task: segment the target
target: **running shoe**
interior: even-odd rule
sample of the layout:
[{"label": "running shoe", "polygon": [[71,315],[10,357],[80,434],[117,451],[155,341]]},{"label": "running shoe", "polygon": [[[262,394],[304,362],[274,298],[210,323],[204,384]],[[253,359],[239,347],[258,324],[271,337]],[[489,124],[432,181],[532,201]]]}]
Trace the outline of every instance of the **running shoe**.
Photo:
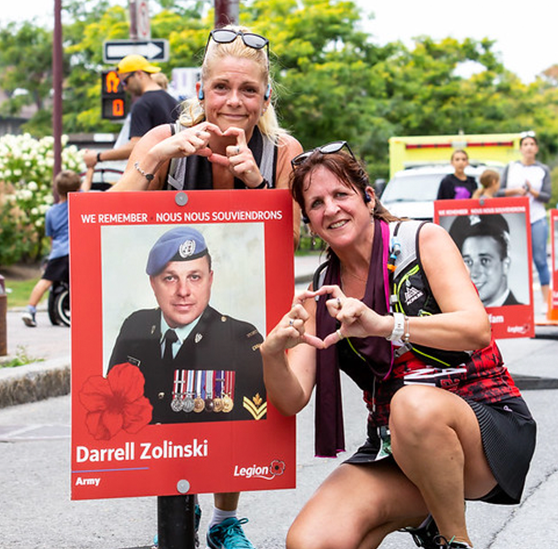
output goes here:
[{"label": "running shoe", "polygon": [[410,533],[413,539],[413,540],[417,546],[426,549],[438,549],[439,545],[436,540],[439,536],[438,528],[431,514],[423,521],[421,525],[415,528],[409,527],[403,529],[400,531]]},{"label": "running shoe", "polygon": [[252,543],[248,540],[243,531],[242,526],[248,522],[247,518],[240,519],[234,518],[228,518],[222,522],[213,526],[207,533],[207,541],[208,549],[255,549]]},{"label": "running shoe", "polygon": [[437,549],[473,549],[465,542],[454,541],[453,538],[448,541],[443,535],[439,535],[435,537],[436,544]]},{"label": "running shoe", "polygon": [[22,319],[26,326],[31,327],[35,327],[37,326],[36,317],[35,313],[28,311],[27,311],[22,314]]}]

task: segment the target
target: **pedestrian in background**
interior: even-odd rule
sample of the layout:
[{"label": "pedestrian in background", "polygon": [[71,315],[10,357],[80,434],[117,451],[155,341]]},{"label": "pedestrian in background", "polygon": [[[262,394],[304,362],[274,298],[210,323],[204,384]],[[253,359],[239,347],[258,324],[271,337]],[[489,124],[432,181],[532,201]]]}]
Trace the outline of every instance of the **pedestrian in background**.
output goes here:
[{"label": "pedestrian in background", "polygon": [[529,197],[530,213],[532,255],[539,279],[543,301],[543,307],[547,307],[549,296],[550,273],[547,260],[548,224],[546,214],[545,204],[550,201],[552,189],[550,171],[548,166],[536,160],[536,156],[539,151],[538,141],[534,132],[525,132],[520,139],[520,151],[522,159],[509,163],[502,172],[501,186],[498,196],[512,197],[517,196],[525,196]]},{"label": "pedestrian in background", "polygon": [[474,178],[465,174],[465,169],[469,164],[468,154],[463,150],[455,150],[451,157],[451,164],[454,169],[454,173],[446,175],[442,180],[438,192],[437,199],[469,199],[477,188],[477,184]]},{"label": "pedestrian in background", "polygon": [[472,197],[473,199],[492,198],[496,196],[500,188],[500,175],[498,171],[491,169],[485,169],[482,173],[479,179],[481,186],[473,193]]},{"label": "pedestrian in background", "polygon": [[46,212],[45,221],[45,235],[51,238],[51,248],[45,270],[41,277],[32,290],[26,310],[21,318],[27,327],[37,327],[36,315],[37,307],[43,296],[50,288],[55,281],[69,282],[69,231],[68,208],[68,193],[79,191],[85,192],[90,190],[93,176],[93,169],[88,169],[82,181],[80,175],[70,170],[61,171],[56,177],[54,182],[59,198],[59,202],[55,204]]},{"label": "pedestrian in background", "polygon": [[84,157],[87,167],[94,167],[99,162],[121,160],[128,159],[134,147],[143,135],[153,128],[161,124],[174,122],[177,118],[179,113],[179,103],[152,78],[153,74],[159,73],[161,69],[149,63],[145,57],[134,53],[123,58],[117,66],[118,75],[126,91],[130,93],[135,98],[130,113],[130,123],[129,140],[116,148],[102,151],[86,151]]}]

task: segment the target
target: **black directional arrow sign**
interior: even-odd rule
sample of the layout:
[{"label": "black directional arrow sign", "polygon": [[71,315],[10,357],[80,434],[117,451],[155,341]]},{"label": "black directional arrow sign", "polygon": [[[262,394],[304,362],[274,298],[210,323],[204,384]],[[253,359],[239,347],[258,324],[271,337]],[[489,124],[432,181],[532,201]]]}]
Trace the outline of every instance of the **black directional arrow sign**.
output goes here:
[{"label": "black directional arrow sign", "polygon": [[156,39],[152,40],[141,41],[121,40],[104,41],[103,45],[103,61],[108,64],[113,64],[118,62],[128,55],[133,54],[139,54],[151,61],[167,62],[169,58],[169,44],[168,40],[162,39]]}]

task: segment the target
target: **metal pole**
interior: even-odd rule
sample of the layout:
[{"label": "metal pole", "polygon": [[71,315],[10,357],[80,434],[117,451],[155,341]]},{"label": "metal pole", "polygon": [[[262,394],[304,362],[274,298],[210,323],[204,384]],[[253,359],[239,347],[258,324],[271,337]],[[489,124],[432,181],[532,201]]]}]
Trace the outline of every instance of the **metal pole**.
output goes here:
[{"label": "metal pole", "polygon": [[[53,178],[60,173],[62,164],[61,160],[62,146],[62,92],[63,72],[62,68],[63,64],[62,35],[61,12],[62,11],[61,0],[54,0],[54,23],[53,46],[52,63],[53,61],[53,87],[54,91],[53,112],[52,124],[53,128],[54,148],[54,159]],[[57,194],[54,189],[55,200],[57,200]]]},{"label": "metal pole", "polygon": [[214,24],[215,28],[220,28],[230,24],[233,25],[238,25],[239,21],[239,0],[214,0],[215,11],[214,20]]},{"label": "metal pole", "polygon": [[[157,503],[158,537],[158,545],[159,549],[196,549],[195,538],[195,495],[178,495],[176,496],[157,496]],[[129,0],[130,20],[130,38],[137,40],[138,36],[136,0]]]},{"label": "metal pole", "polygon": [[159,549],[195,549],[195,495],[179,495],[177,496],[160,496],[157,498],[158,516],[158,545]]},{"label": "metal pole", "polygon": [[130,23],[129,36],[131,40],[138,40],[137,17],[136,0],[129,0],[129,9]]},{"label": "metal pole", "polygon": [[4,277],[0,273],[0,356],[7,356],[7,297],[5,289],[5,281]]}]

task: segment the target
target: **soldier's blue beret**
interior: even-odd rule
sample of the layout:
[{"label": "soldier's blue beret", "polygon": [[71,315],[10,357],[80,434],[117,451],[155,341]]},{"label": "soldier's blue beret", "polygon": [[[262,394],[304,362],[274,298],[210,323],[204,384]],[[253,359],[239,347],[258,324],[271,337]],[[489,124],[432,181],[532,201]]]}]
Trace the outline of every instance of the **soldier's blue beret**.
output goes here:
[{"label": "soldier's blue beret", "polygon": [[145,272],[150,276],[156,275],[162,271],[167,263],[171,261],[188,261],[197,259],[208,254],[208,249],[203,236],[200,232],[193,228],[185,226],[181,226],[170,230],[162,235],[153,246],[149,254]]}]

